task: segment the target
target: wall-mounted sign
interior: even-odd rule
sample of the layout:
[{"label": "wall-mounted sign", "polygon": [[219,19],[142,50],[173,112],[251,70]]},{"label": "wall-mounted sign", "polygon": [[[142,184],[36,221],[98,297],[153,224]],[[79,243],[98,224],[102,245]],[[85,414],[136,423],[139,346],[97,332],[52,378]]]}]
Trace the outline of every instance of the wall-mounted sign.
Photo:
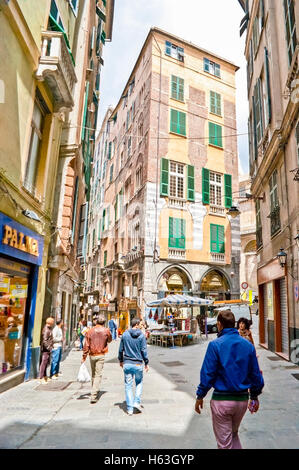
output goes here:
[{"label": "wall-mounted sign", "polygon": [[43,248],[44,242],[43,237],[0,212],[0,253],[37,265],[42,265]]},{"label": "wall-mounted sign", "polygon": [[247,282],[243,282],[241,285],[242,289],[246,290],[248,287],[248,283]]}]

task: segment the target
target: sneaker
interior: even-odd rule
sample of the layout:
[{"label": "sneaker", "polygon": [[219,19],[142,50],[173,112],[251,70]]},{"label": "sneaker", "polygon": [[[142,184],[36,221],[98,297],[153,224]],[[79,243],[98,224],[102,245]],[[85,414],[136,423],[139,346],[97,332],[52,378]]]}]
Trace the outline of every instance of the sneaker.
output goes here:
[{"label": "sneaker", "polygon": [[57,378],[59,376],[63,376],[63,375],[60,371],[57,375],[56,373]]},{"label": "sneaker", "polygon": [[38,383],[42,385],[47,384],[47,381],[44,377],[43,379],[39,379],[38,382]]},{"label": "sneaker", "polygon": [[135,409],[137,409],[141,414],[142,412],[142,408],[140,404],[135,404],[133,405]]},{"label": "sneaker", "polygon": [[51,380],[58,380],[58,376],[56,375],[55,375],[51,377]]},{"label": "sneaker", "polygon": [[127,414],[130,416],[134,415],[133,414],[133,411],[131,410],[126,412],[128,413]]},{"label": "sneaker", "polygon": [[94,404],[98,401],[95,399],[91,399],[90,402],[90,404]]}]

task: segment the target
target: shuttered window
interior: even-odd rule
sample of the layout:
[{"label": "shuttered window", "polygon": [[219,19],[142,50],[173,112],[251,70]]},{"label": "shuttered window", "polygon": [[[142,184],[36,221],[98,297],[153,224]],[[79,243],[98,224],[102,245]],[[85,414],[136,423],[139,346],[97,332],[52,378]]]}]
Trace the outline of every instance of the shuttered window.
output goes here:
[{"label": "shuttered window", "polygon": [[171,109],[170,124],[170,131],[175,133],[178,134],[186,136],[186,113]]},{"label": "shuttered window", "polygon": [[254,114],[255,122],[256,134],[257,144],[259,144],[263,136],[263,119],[262,100],[261,81],[259,77],[255,86],[254,91],[253,101],[254,109]]},{"label": "shuttered window", "polygon": [[195,171],[194,166],[190,165],[188,165],[187,170],[188,174],[187,181],[187,199],[190,201],[195,201]]},{"label": "shuttered window", "polygon": [[210,172],[208,169],[204,168],[202,168],[202,194],[203,204],[209,204],[210,202]]},{"label": "shuttered window", "polygon": [[160,195],[163,196],[168,196],[169,192],[169,160],[162,158],[161,161],[161,165],[160,184]]},{"label": "shuttered window", "polygon": [[211,91],[210,92],[210,112],[217,115],[221,116],[221,95],[218,93]]},{"label": "shuttered window", "polygon": [[171,80],[171,96],[172,98],[180,101],[184,101],[184,79],[180,78],[176,76],[172,75]]},{"label": "shuttered window", "polygon": [[222,148],[223,148],[222,131],[222,126],[209,122],[209,144]]},{"label": "shuttered window", "polygon": [[230,208],[232,205],[232,177],[231,175],[225,174],[224,176],[225,194],[225,206],[226,208]]},{"label": "shuttered window", "polygon": [[107,251],[104,251],[104,263],[103,263],[105,267],[107,264]]},{"label": "shuttered window", "polygon": [[267,119],[266,126],[271,122],[272,114],[271,94],[270,77],[269,55],[267,48],[264,49],[265,53],[265,70],[266,88],[267,100],[266,104],[267,108]]},{"label": "shuttered window", "polygon": [[82,128],[81,139],[84,140],[85,138],[86,127],[87,115],[88,100],[89,90],[89,82],[86,82],[85,91],[85,97],[84,108],[83,117]]},{"label": "shuttered window", "polygon": [[169,220],[169,247],[172,248],[185,249],[185,237],[186,225],[186,221],[183,219],[174,218],[170,217]]},{"label": "shuttered window", "polygon": [[220,65],[206,58],[204,58],[204,71],[209,73],[219,78],[221,78],[221,72]]},{"label": "shuttered window", "polygon": [[210,249],[212,253],[225,253],[225,245],[224,230],[224,226],[222,226],[214,224],[210,224]]},{"label": "shuttered window", "polygon": [[170,56],[173,58],[177,59],[182,62],[184,62],[184,49],[175,45],[168,41],[165,41],[165,54]]},{"label": "shuttered window", "polygon": [[284,6],[286,33],[286,39],[287,43],[288,55],[289,65],[291,65],[293,57],[296,47],[297,43],[296,26],[296,20],[295,13],[294,0],[284,0]]},{"label": "shuttered window", "polygon": [[78,193],[78,176],[76,177],[75,188],[74,198],[73,213],[72,227],[71,244],[75,243],[74,242],[76,226],[77,212]]}]

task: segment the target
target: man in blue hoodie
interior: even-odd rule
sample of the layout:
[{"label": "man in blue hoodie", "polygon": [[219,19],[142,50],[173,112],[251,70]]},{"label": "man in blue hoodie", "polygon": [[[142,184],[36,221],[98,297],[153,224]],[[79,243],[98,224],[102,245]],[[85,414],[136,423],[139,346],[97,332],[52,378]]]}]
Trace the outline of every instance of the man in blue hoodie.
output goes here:
[{"label": "man in blue hoodie", "polygon": [[[219,449],[242,449],[238,434],[239,427],[247,408],[253,413],[258,411],[259,405],[258,397],[262,392],[264,381],[258,363],[254,346],[247,340],[241,337],[235,327],[235,316],[230,310],[224,310],[217,316],[218,338],[209,343],[200,374],[200,383],[197,389],[197,398],[195,406],[195,411],[200,414],[200,408],[203,408],[203,399],[213,386],[214,390],[210,404],[212,414],[213,428]],[[250,401],[248,406],[249,397]]]},{"label": "man in blue hoodie", "polygon": [[[120,344],[118,357],[120,364],[124,371],[125,387],[127,410],[128,415],[133,415],[133,408],[136,408],[140,412],[142,412],[141,405],[140,406],[143,383],[143,361],[145,364],[145,370],[147,373],[149,369],[148,364],[149,361],[147,353],[147,346],[146,339],[139,327],[141,320],[135,317],[131,322],[131,328],[123,333]],[[133,383],[135,377],[136,388],[135,397],[133,395]]]}]

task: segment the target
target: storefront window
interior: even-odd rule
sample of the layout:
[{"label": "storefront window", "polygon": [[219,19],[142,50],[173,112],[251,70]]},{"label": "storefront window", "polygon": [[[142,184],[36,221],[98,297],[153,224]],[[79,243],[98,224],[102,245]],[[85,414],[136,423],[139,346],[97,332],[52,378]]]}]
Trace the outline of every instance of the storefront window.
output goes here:
[{"label": "storefront window", "polygon": [[26,310],[26,306],[28,295],[28,282],[30,270],[28,266],[5,259],[0,257],[0,374],[3,374],[11,370],[21,366],[23,340],[24,334],[24,326]]}]

